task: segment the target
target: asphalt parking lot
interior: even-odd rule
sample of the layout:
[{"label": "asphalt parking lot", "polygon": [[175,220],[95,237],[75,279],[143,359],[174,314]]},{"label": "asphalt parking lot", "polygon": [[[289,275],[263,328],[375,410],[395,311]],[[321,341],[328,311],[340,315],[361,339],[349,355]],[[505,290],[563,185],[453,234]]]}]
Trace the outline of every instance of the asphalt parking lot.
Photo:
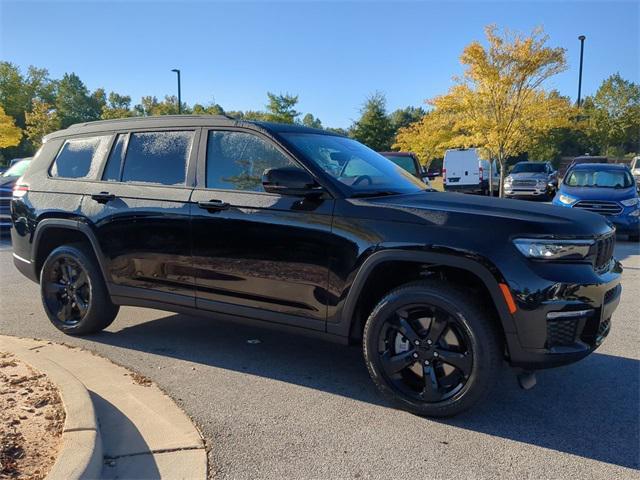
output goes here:
[{"label": "asphalt parking lot", "polygon": [[640,246],[620,240],[615,251],[625,267],[622,299],[608,339],[597,352],[578,364],[538,373],[538,386],[527,392],[518,389],[514,376],[506,369],[499,387],[487,401],[470,412],[450,420],[434,421],[393,409],[383,402],[371,383],[357,347],[348,348],[301,336],[195,317],[129,307],[122,309],[115,323],[105,332],[81,339],[64,336],[50,325],[40,306],[38,286],[21,276],[13,267],[9,242],[5,236],[0,244],[0,334],[47,339],[85,347],[149,377],[165,390],[198,424],[208,444],[211,475],[220,478],[400,478],[576,478],[637,478],[640,465],[640,316]]}]

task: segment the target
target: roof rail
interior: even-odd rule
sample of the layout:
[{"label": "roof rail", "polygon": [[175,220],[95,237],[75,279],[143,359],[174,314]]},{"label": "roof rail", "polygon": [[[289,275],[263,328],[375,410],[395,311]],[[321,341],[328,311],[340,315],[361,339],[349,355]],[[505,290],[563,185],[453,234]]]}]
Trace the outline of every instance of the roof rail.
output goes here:
[{"label": "roof rail", "polygon": [[225,114],[220,114],[218,115],[171,115],[149,116],[145,116],[125,117],[116,119],[100,120],[86,122],[82,122],[70,125],[67,129],[71,129],[83,127],[90,125],[99,125],[116,123],[121,122],[127,122],[146,121],[154,119],[174,119],[178,118],[183,119],[209,118],[220,119],[237,120]]}]

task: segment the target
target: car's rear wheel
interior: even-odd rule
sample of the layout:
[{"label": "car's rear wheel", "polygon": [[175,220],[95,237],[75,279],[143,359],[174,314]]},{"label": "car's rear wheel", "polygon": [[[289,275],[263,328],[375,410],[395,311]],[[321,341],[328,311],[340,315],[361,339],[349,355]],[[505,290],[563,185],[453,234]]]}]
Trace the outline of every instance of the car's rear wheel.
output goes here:
[{"label": "car's rear wheel", "polygon": [[112,323],[120,308],[111,302],[103,277],[91,251],[83,245],[74,244],[61,246],[53,250],[44,262],[40,279],[42,301],[47,315],[54,326],[65,333],[72,335],[79,335],[97,332],[105,328]]},{"label": "car's rear wheel", "polygon": [[483,397],[492,388],[502,363],[499,335],[493,323],[484,313],[482,308],[469,300],[468,294],[449,284],[433,281],[422,281],[403,286],[387,294],[374,309],[365,325],[363,345],[365,360],[374,383],[387,398],[402,408],[417,414],[440,417],[455,415],[469,408]]}]

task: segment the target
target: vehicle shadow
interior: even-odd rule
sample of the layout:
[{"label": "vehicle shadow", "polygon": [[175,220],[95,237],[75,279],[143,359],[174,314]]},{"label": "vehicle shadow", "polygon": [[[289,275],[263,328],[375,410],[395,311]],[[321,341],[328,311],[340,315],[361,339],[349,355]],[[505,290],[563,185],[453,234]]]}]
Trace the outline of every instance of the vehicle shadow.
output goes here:
[{"label": "vehicle shadow", "polygon": [[[640,441],[640,361],[626,358],[595,353],[578,364],[538,373],[538,386],[530,391],[519,390],[512,372],[506,368],[496,390],[487,401],[459,417],[439,421],[445,424],[617,465],[632,468],[640,467],[638,448]],[[386,405],[370,381],[358,347],[347,347],[295,334],[184,315],[174,314],[113,332],[106,331],[89,338],[97,342],[269,378],[335,394],[377,405]],[[416,421],[431,421],[417,417]]]}]

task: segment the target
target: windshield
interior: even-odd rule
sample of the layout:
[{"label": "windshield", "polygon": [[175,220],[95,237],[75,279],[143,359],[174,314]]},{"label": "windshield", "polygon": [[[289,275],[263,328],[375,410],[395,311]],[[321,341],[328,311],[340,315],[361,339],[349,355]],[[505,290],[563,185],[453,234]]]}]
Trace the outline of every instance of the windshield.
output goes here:
[{"label": "windshield", "polygon": [[18,177],[22,176],[25,172],[31,160],[23,160],[18,162],[11,167],[5,172],[1,175],[4,177],[10,177],[14,176]]},{"label": "windshield", "polygon": [[416,169],[414,161],[412,157],[407,156],[383,155],[388,159],[408,172],[415,175],[416,173]]},{"label": "windshield", "polygon": [[510,173],[544,173],[546,170],[546,164],[542,163],[517,163],[514,167]]},{"label": "windshield", "polygon": [[428,187],[414,176],[379,154],[360,143],[348,138],[330,135],[298,133],[282,133],[282,137],[298,149],[305,157],[319,166],[329,175],[348,187],[354,196],[401,193],[413,193],[425,190]]},{"label": "windshield", "polygon": [[612,188],[628,188],[633,186],[633,180],[629,172],[622,170],[572,170],[567,176],[564,183],[569,186],[576,187],[589,187]]}]

